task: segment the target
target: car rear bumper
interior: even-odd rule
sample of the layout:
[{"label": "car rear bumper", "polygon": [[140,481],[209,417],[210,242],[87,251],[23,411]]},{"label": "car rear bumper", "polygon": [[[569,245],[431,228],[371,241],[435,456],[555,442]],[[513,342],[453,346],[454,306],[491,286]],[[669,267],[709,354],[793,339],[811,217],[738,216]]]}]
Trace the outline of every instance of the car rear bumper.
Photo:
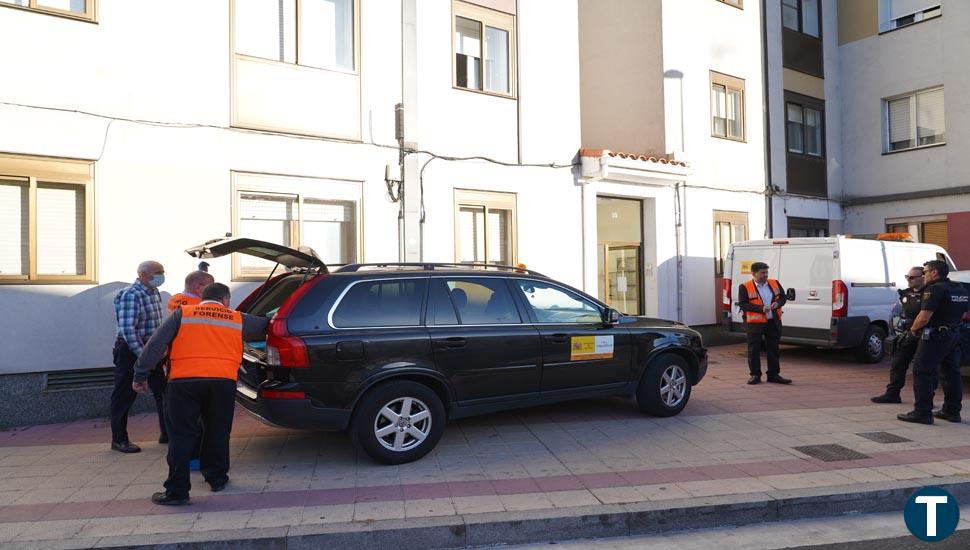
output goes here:
[{"label": "car rear bumper", "polygon": [[326,431],[338,431],[346,429],[350,422],[351,411],[346,409],[320,407],[313,404],[311,399],[267,399],[258,394],[256,389],[240,380],[237,384],[236,400],[245,410],[266,424],[282,428],[307,429]]}]

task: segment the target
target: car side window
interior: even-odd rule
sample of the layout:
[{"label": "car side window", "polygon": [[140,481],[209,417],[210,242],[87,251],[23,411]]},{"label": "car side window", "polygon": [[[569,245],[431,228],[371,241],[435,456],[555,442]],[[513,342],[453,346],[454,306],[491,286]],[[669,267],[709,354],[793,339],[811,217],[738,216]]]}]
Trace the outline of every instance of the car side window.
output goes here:
[{"label": "car side window", "polygon": [[446,285],[455,308],[458,314],[459,322],[464,325],[512,324],[522,323],[520,317],[504,279],[498,278],[477,278],[473,279],[446,279]]},{"label": "car side window", "polygon": [[426,286],[426,279],[414,279],[362,281],[355,284],[344,295],[333,314],[332,321],[335,328],[391,327],[398,326],[417,326],[421,324],[421,306]]},{"label": "car side window", "polygon": [[431,282],[427,319],[428,318],[427,324],[432,325],[455,325],[459,324],[458,317],[451,296],[449,289],[443,280],[434,278]]},{"label": "car side window", "polygon": [[602,309],[591,302],[561,288],[542,282],[524,279],[518,279],[514,281],[524,293],[526,301],[534,313],[538,323],[543,324],[573,324],[598,323],[602,321]]}]

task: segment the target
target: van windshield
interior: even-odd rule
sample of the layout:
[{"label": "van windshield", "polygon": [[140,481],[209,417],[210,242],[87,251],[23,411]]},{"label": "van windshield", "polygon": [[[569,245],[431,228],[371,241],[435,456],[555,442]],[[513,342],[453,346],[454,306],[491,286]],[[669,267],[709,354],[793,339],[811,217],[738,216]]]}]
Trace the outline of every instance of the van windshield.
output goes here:
[{"label": "van windshield", "polygon": [[283,278],[277,281],[271,288],[262,290],[263,294],[253,303],[248,306],[246,313],[252,315],[258,315],[272,318],[276,313],[285,301],[301,284],[304,280],[304,276],[295,274]]}]

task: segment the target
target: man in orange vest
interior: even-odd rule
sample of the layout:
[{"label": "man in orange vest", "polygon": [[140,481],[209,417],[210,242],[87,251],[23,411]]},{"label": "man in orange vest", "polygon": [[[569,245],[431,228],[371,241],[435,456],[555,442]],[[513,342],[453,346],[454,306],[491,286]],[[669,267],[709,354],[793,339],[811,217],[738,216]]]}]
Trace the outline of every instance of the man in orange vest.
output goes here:
[{"label": "man in orange vest", "polygon": [[164,505],[188,504],[190,487],[189,465],[199,430],[198,418],[202,418],[203,436],[201,472],[213,492],[222,491],[228,482],[229,456],[229,440],[233,416],[237,374],[242,358],[243,340],[256,340],[265,338],[269,320],[265,317],[245,315],[229,308],[230,292],[227,286],[214,282],[202,291],[202,301],[197,305],[182,306],[173,312],[154,333],[134,367],[133,389],[140,393],[146,392],[149,373],[159,363],[167,348],[171,347],[170,377],[165,397],[170,441],[167,456],[169,470],[164,492],[153,493],[152,502]]},{"label": "man in orange vest", "polygon": [[768,278],[769,266],[762,262],[754,262],[751,269],[752,279],[739,286],[738,305],[744,316],[747,339],[747,352],[750,377],[748,384],[752,385],[761,383],[761,347],[763,341],[766,347],[768,364],[767,373],[767,381],[772,383],[791,384],[791,380],[780,376],[780,358],[779,345],[782,328],[782,308],[787,301],[785,292],[778,280]]},{"label": "man in orange vest", "polygon": [[170,313],[177,308],[184,305],[196,305],[202,301],[201,295],[202,289],[214,282],[213,276],[208,273],[201,271],[194,271],[185,276],[184,286],[184,290],[170,297],[167,303],[167,308]]}]

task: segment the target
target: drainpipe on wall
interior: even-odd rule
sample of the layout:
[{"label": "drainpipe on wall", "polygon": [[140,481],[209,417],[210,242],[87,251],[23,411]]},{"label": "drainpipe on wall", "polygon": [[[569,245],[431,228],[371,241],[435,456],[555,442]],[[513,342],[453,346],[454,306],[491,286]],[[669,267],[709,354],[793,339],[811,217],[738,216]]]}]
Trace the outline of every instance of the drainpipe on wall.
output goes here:
[{"label": "drainpipe on wall", "polygon": [[766,0],[761,0],[761,38],[763,90],[763,108],[765,151],[765,197],[766,219],[766,238],[773,238],[773,182],[771,164],[771,145],[769,95],[768,68],[767,27]]},{"label": "drainpipe on wall", "polygon": [[684,182],[676,182],[674,186],[675,198],[675,233],[676,255],[676,272],[677,294],[677,318],[678,322],[683,322],[684,317],[683,312],[683,249],[682,245],[683,231],[683,220],[680,189]]}]

